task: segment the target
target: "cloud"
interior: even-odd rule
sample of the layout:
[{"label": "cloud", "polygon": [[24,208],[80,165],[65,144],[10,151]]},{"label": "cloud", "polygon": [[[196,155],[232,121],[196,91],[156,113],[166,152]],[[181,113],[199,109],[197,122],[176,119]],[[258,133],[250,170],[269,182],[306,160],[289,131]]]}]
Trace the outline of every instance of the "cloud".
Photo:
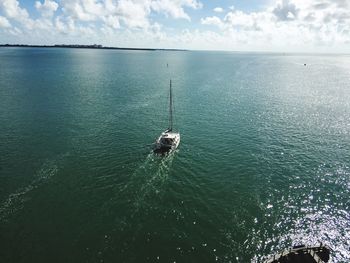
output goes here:
[{"label": "cloud", "polygon": [[118,29],[120,28],[120,24],[119,20],[117,16],[110,15],[104,18],[104,20],[105,24],[110,27],[114,29]]},{"label": "cloud", "polygon": [[116,7],[116,12],[119,18],[127,28],[145,28],[149,27],[150,23],[148,17],[149,16],[151,11],[150,6],[150,5],[146,0],[145,2],[139,1],[123,0],[119,0],[118,5]]},{"label": "cloud", "polygon": [[212,10],[217,13],[221,13],[225,11],[224,10],[222,7],[217,7]]},{"label": "cloud", "polygon": [[[41,15],[37,17],[27,11],[21,3],[27,0],[0,0],[0,39],[18,39],[18,42],[55,43],[59,42],[78,43],[90,42],[122,46],[135,46],[212,49],[257,50],[297,50],[301,51],[312,50],[350,50],[350,0],[272,0],[262,9],[251,12],[241,10],[232,6],[225,10],[219,6],[212,10],[218,14],[211,16],[205,16],[199,19],[190,16],[195,10],[199,10],[204,5],[198,0],[38,0],[32,4]],[[163,20],[161,16],[168,18],[165,25],[160,24]],[[177,19],[183,19],[182,23],[175,24]]]},{"label": "cloud", "polygon": [[251,13],[249,14],[239,10],[228,12],[224,19],[225,24],[230,28],[234,27],[247,30],[254,29],[254,30],[258,29],[258,23],[259,23],[263,22],[266,18],[264,17],[265,13]]},{"label": "cloud", "polygon": [[91,22],[101,21],[105,23],[105,25],[117,29],[123,27],[145,29],[151,25],[150,16],[152,12],[158,13],[176,19],[185,19],[189,21],[191,20],[190,16],[185,12],[185,8],[198,9],[202,7],[202,4],[196,0],[142,0],[119,0],[115,1],[111,0],[105,0],[101,1],[97,0],[62,0],[62,7],[65,15],[71,17],[76,21]]},{"label": "cloud", "polygon": [[202,18],[201,20],[201,24],[206,25],[211,25],[216,26],[220,28],[223,28],[224,26],[224,24],[220,18],[216,16],[213,16],[211,17]]},{"label": "cloud", "polygon": [[202,4],[196,0],[157,0],[151,2],[151,8],[157,12],[163,13],[174,18],[182,18],[187,20],[190,21],[191,19],[188,14],[184,11],[184,7],[188,7],[193,9],[197,9],[202,8]]},{"label": "cloud", "polygon": [[7,28],[11,27],[11,25],[7,18],[2,16],[0,16],[0,28]]},{"label": "cloud", "polygon": [[116,29],[121,28],[121,24],[128,28],[145,28],[150,25],[148,17],[151,11],[149,1],[125,0],[114,1],[110,0],[101,1],[95,0],[62,0],[62,7],[64,15],[73,19],[77,23],[88,23],[92,24],[96,22],[102,22],[107,26]]},{"label": "cloud", "polygon": [[[1,0],[0,3],[0,10],[2,10],[4,14],[7,19],[16,21],[22,24],[23,27],[29,30],[33,29],[33,27],[34,21],[30,18],[29,14],[26,9],[20,7],[19,1],[15,0]],[[17,32],[21,30],[19,29],[12,32]]]},{"label": "cloud", "polygon": [[350,5],[349,1],[347,0],[334,0],[334,1],[337,5],[337,7],[342,8],[348,8]]},{"label": "cloud", "polygon": [[59,33],[64,34],[69,34],[74,32],[76,27],[75,26],[74,20],[70,17],[66,18],[66,17],[59,16],[55,18],[54,24],[55,28]]},{"label": "cloud", "polygon": [[325,9],[329,7],[330,5],[330,3],[325,2],[321,2],[319,3],[315,3],[313,6],[313,8],[317,9],[315,10]]},{"label": "cloud", "polygon": [[35,6],[38,11],[42,13],[43,16],[48,17],[52,16],[54,13],[58,8],[58,4],[54,1],[49,0],[45,0],[43,4],[39,1],[37,1],[35,2]]},{"label": "cloud", "polygon": [[103,6],[101,2],[93,0],[62,0],[61,2],[63,11],[66,15],[72,17],[73,19],[85,22],[91,21],[95,21],[101,16],[104,14]]},{"label": "cloud", "polygon": [[293,20],[297,17],[298,13],[298,10],[295,4],[288,0],[282,0],[282,1],[277,3],[277,6],[273,9],[273,13],[278,19],[282,21]]},{"label": "cloud", "polygon": [[280,49],[292,47],[298,49],[310,49],[322,46],[332,48],[336,46],[340,46],[345,47],[350,40],[350,14],[348,11],[348,5],[349,1],[313,0],[285,0],[281,1],[276,1],[274,5],[270,6],[259,12],[246,12],[236,9],[232,9],[226,13],[223,19],[214,16],[210,17],[205,17],[200,20],[203,25],[211,25],[219,28],[216,32],[229,42],[238,44],[241,43],[256,49],[260,46],[259,49],[279,48]]},{"label": "cloud", "polygon": [[29,15],[28,12],[24,9],[21,8],[18,1],[14,0],[1,0],[0,2],[0,6],[3,11],[8,18],[11,18],[19,20],[26,19],[30,16]]}]

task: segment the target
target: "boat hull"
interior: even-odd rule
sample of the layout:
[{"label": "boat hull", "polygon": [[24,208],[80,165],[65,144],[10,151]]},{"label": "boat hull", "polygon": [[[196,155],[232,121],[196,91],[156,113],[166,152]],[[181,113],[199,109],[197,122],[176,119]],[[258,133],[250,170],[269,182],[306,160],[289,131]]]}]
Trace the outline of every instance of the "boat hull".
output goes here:
[{"label": "boat hull", "polygon": [[166,131],[162,133],[156,141],[154,147],[153,151],[156,153],[162,153],[160,154],[167,153],[173,151],[177,149],[180,143],[180,133]]}]

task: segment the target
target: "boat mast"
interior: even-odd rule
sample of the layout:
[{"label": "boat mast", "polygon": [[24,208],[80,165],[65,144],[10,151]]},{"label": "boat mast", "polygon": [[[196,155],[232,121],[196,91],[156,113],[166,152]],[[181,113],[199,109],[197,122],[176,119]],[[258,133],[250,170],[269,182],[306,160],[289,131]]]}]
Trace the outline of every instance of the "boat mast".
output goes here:
[{"label": "boat mast", "polygon": [[173,127],[173,108],[172,93],[172,82],[170,78],[170,97],[169,112],[169,131],[172,131]]}]

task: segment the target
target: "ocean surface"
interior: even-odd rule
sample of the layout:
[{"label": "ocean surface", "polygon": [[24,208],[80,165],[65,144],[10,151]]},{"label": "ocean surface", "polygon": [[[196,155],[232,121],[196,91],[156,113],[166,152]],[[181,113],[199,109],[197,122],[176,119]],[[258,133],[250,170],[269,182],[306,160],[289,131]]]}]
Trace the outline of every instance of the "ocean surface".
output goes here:
[{"label": "ocean surface", "polygon": [[[331,262],[350,262],[350,56],[342,55],[271,54],[222,52],[130,51],[79,49],[0,48],[0,262],[260,262],[268,256],[292,245],[325,243],[334,249]],[[151,150],[152,143],[168,125],[168,90],[170,77],[172,79],[175,105],[175,128],[181,132],[181,144],[177,151],[164,157],[154,155]]]}]

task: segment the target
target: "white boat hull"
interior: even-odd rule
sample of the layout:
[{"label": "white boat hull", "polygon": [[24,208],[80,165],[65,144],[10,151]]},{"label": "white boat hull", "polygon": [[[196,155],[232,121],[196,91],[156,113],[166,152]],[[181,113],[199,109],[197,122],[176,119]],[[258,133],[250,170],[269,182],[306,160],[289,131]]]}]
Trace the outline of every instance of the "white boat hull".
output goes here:
[{"label": "white boat hull", "polygon": [[180,133],[176,132],[168,131],[166,131],[162,133],[156,141],[154,151],[156,152],[160,152],[162,153],[172,151],[178,148],[178,147],[180,143]]}]

